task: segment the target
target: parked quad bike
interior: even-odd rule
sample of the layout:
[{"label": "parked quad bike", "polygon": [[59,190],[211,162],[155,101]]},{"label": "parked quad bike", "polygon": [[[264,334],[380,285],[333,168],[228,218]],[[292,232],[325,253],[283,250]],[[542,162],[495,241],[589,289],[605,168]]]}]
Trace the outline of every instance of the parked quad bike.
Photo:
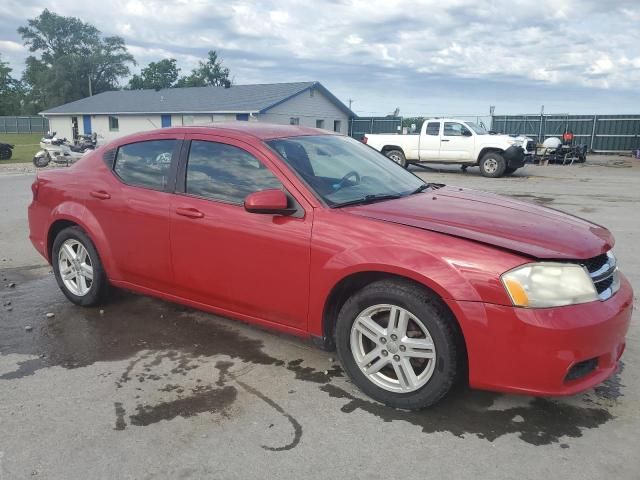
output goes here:
[{"label": "parked quad bike", "polygon": [[7,160],[11,159],[13,151],[14,145],[4,143],[0,143],[0,160]]}]

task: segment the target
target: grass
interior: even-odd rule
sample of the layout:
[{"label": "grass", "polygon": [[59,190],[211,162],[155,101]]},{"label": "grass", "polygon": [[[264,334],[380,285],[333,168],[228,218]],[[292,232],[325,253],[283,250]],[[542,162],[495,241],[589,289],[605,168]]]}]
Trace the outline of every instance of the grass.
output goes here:
[{"label": "grass", "polygon": [[7,163],[28,163],[32,162],[33,156],[39,149],[39,142],[42,137],[42,134],[27,134],[5,133],[0,133],[0,143],[7,143],[15,145],[12,157],[10,160],[0,160],[0,164]]}]

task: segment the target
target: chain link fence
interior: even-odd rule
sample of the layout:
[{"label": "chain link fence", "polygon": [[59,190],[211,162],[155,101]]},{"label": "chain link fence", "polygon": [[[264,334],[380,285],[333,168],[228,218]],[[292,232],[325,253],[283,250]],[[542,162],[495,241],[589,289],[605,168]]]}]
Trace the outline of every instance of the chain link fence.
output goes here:
[{"label": "chain link fence", "polygon": [[0,133],[17,133],[21,134],[38,133],[46,133],[49,129],[49,123],[46,118],[38,116],[0,116]]}]

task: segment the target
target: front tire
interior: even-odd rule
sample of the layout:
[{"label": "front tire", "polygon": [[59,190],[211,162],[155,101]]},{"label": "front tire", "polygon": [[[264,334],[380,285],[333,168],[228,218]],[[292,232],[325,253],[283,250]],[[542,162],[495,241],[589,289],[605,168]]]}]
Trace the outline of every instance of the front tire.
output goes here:
[{"label": "front tire", "polygon": [[40,156],[34,156],[33,161],[34,165],[38,168],[43,168],[47,166],[50,162],[51,158],[47,151],[44,155]]},{"label": "front tire", "polygon": [[99,304],[106,295],[108,288],[108,281],[98,253],[92,241],[80,227],[75,226],[66,228],[59,232],[54,241],[51,256],[51,260],[55,277],[59,287],[68,299],[74,304],[87,307]]},{"label": "front tire", "polygon": [[385,151],[385,155],[396,163],[397,163],[404,168],[407,168],[407,163],[406,158],[403,152],[399,150],[390,150],[386,152]]},{"label": "front tire", "polygon": [[500,177],[504,174],[507,167],[506,162],[504,158],[500,153],[496,152],[489,152],[483,156],[480,162],[480,170],[482,175],[486,177],[492,178],[496,178]]},{"label": "front tire", "polygon": [[455,382],[461,368],[459,338],[453,316],[438,297],[407,281],[383,280],[368,285],[347,300],[339,313],[336,328],[336,344],[338,355],[346,373],[361,390],[374,399],[391,407],[411,410],[424,408],[434,404],[447,394]]}]

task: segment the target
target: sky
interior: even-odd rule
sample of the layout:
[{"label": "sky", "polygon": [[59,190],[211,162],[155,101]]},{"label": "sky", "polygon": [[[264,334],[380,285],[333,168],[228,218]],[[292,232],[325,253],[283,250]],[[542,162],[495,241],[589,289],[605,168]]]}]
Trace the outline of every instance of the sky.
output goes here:
[{"label": "sky", "polygon": [[151,61],[174,57],[186,75],[211,48],[219,52],[237,84],[265,83],[318,80],[347,105],[352,99],[352,109],[359,115],[388,115],[398,107],[402,116],[435,115],[487,115],[492,104],[496,114],[539,113],[543,105],[546,113],[640,113],[640,0],[540,0],[532,1],[424,0],[399,1],[387,0],[316,0],[212,1],[68,0],[1,0],[0,5],[0,52],[18,77],[24,68],[24,59],[29,53],[15,30],[46,8],[64,16],[75,16],[98,27],[105,35],[121,35],[138,63],[137,70]]}]

